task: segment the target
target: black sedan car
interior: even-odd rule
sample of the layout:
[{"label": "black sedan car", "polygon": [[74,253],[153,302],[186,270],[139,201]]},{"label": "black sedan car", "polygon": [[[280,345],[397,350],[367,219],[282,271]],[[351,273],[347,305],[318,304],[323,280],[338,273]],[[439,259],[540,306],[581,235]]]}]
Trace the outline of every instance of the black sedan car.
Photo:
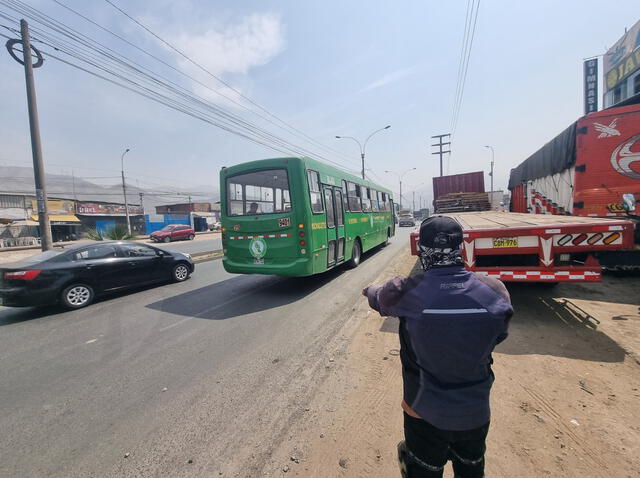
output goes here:
[{"label": "black sedan car", "polygon": [[17,263],[0,265],[0,305],[9,306],[35,306],[59,303],[70,309],[77,309],[89,305],[96,296],[106,292],[158,282],[174,281],[181,282],[188,279],[196,266],[188,254],[170,252],[144,244],[120,241],[122,242],[97,242],[66,249],[47,251]]}]

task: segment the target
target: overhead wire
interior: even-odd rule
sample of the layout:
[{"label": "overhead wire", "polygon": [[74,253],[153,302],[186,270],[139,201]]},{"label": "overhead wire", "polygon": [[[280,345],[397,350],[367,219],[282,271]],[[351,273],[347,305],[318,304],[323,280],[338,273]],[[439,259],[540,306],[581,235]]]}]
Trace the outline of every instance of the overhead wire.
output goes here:
[{"label": "overhead wire", "polygon": [[[154,73],[102,44],[60,23],[48,16],[16,0],[1,0],[0,4],[33,18],[36,22],[69,39],[64,40],[36,27],[30,28],[37,34],[34,39],[42,42],[64,54],[91,66],[113,77],[111,78],[57,55],[44,51],[48,56],[97,77],[213,125],[226,131],[285,154],[294,153],[317,157],[344,169],[343,165],[321,155],[292,144],[285,140],[215,106],[173,82]],[[164,88],[170,95],[178,95],[179,101],[150,87]],[[124,75],[132,71],[139,81],[137,82]],[[75,48],[68,40],[76,42]],[[147,86],[140,82],[142,77]],[[245,129],[244,133],[236,128]],[[108,63],[108,67],[100,62]],[[212,119],[211,114],[218,117]]]},{"label": "overhead wire", "polygon": [[[301,135],[309,141],[326,150],[344,157],[345,156],[332,148],[326,146],[280,118],[235,88],[230,84],[194,60],[168,41],[157,34],[148,27],[118,6],[109,0],[104,1],[111,6],[169,48],[177,53],[186,60],[234,92],[240,97],[272,118],[289,130]],[[238,105],[245,108],[245,106],[216,90],[212,90],[218,94]],[[61,5],[60,0],[52,0]],[[248,109],[257,115],[255,111]],[[264,118],[261,114],[260,117]]]},{"label": "overhead wire", "polygon": [[[459,88],[457,88],[457,94],[454,101],[454,106],[452,115],[451,130],[452,138],[455,133],[460,115],[464,97],[464,93],[474,39],[478,15],[480,4],[480,0],[471,0],[471,9],[467,16],[468,16],[465,26],[465,34],[463,37],[463,46],[461,56],[465,58],[460,64],[458,80],[459,82]],[[469,7],[469,0],[466,6]],[[473,16],[472,23],[470,22]]]}]

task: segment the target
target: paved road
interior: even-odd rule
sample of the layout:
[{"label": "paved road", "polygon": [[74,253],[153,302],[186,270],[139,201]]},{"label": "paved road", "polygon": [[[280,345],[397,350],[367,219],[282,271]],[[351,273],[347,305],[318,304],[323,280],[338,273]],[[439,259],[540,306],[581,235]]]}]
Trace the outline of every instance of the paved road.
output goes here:
[{"label": "paved road", "polygon": [[288,425],[305,414],[305,408],[331,367],[328,357],[343,340],[339,332],[362,287],[371,282],[408,242],[408,229],[401,229],[391,245],[367,256],[357,270],[336,270],[318,277],[291,279],[268,276],[241,276],[226,274],[220,261],[201,263],[190,281],[115,296],[78,311],[69,312],[22,309],[0,309],[0,477],[59,477],[160,476],[165,477],[260,476],[260,466],[278,443],[288,438]]}]

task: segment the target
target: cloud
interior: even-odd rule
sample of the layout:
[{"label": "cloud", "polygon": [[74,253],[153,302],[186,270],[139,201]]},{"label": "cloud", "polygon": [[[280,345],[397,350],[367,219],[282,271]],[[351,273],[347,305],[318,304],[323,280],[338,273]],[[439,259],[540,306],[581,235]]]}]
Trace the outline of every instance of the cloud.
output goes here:
[{"label": "cloud", "polygon": [[[246,75],[251,68],[267,64],[285,48],[284,28],[278,15],[270,13],[254,13],[233,24],[210,26],[192,34],[184,32],[172,36],[171,41],[177,48],[214,75],[221,77],[232,74]],[[237,93],[214,80],[191,62],[181,56],[177,56],[178,67],[211,87],[236,101],[241,100]],[[195,82],[192,86],[195,92],[217,102],[224,101],[221,97]]]},{"label": "cloud", "polygon": [[408,76],[413,72],[413,67],[410,68],[400,69],[385,75],[369,84],[360,90],[358,93],[363,93],[385,86],[389,84],[394,83]]}]

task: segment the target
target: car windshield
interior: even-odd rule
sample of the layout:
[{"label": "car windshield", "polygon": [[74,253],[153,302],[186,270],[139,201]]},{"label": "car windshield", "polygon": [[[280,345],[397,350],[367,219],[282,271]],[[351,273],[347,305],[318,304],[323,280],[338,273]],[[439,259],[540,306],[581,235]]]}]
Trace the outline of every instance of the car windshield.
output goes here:
[{"label": "car windshield", "polygon": [[256,215],[287,212],[291,210],[291,204],[287,171],[283,169],[270,169],[233,176],[227,179],[227,202],[228,214],[231,216]]},{"label": "car windshield", "polygon": [[172,231],[177,226],[171,225],[167,225],[160,230],[163,231]]}]

